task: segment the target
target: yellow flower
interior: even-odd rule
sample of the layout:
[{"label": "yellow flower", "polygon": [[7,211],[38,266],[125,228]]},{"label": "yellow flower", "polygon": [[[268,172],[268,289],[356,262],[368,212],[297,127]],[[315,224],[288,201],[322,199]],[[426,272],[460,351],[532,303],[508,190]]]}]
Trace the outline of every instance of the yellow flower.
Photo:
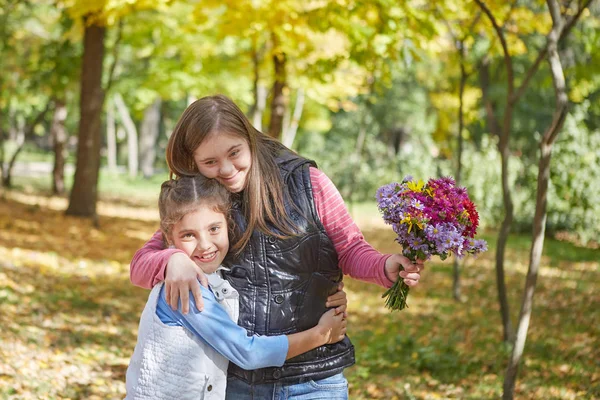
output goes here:
[{"label": "yellow flower", "polygon": [[407,182],[407,188],[412,191],[415,192],[422,192],[424,186],[424,182],[421,180],[416,181],[418,182],[411,181]]},{"label": "yellow flower", "polygon": [[408,232],[410,233],[413,227],[414,224],[422,230],[423,230],[423,225],[422,221],[415,219],[414,220],[409,217],[406,217],[399,222],[402,224],[408,224],[409,226]]}]

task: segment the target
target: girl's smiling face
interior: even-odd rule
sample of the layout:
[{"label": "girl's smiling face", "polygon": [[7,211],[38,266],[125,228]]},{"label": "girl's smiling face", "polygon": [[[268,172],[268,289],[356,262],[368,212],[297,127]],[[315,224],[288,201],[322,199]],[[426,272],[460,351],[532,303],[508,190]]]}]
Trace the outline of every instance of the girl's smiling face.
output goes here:
[{"label": "girl's smiling face", "polygon": [[224,133],[222,134],[216,133],[207,137],[193,153],[195,163],[200,173],[204,176],[211,179],[216,179],[231,192],[236,193],[242,191],[245,187],[252,161],[250,149],[247,141],[243,138],[237,135]]},{"label": "girl's smiling face", "polygon": [[203,205],[184,215],[184,217],[174,225],[171,234],[171,243],[178,249],[183,251],[207,274],[215,272],[221,264],[227,253],[229,248],[229,240],[228,235],[227,222],[224,214],[215,211],[211,205]]}]

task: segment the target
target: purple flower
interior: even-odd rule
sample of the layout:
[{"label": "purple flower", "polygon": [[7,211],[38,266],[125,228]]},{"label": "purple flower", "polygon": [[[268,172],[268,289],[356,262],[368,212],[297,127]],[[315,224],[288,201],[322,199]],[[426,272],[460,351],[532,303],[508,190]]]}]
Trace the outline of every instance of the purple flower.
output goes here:
[{"label": "purple flower", "polygon": [[450,176],[437,179],[430,179],[422,190],[408,189],[407,182],[415,182],[412,176],[407,175],[400,184],[395,182],[379,188],[376,195],[378,206],[386,223],[390,224],[397,235],[397,240],[404,248],[403,252],[413,258],[417,256],[428,258],[432,255],[438,255],[444,258],[452,254],[461,257],[468,253],[476,254],[488,250],[485,241],[471,239],[476,229],[476,221],[469,217],[471,209],[466,209],[466,205],[474,208],[464,187],[457,187],[455,181]]},{"label": "purple flower", "polygon": [[473,254],[478,254],[484,252],[488,250],[487,243],[485,240],[476,239],[474,240],[470,240],[469,252]]},{"label": "purple flower", "polygon": [[423,210],[424,209],[424,205],[418,200],[419,199],[413,198],[411,202],[411,207],[412,207],[419,210]]},{"label": "purple flower", "polygon": [[386,208],[390,207],[394,205],[396,201],[395,196],[396,198],[396,188],[400,185],[396,183],[392,183],[381,187],[377,190],[376,197],[380,208]]}]

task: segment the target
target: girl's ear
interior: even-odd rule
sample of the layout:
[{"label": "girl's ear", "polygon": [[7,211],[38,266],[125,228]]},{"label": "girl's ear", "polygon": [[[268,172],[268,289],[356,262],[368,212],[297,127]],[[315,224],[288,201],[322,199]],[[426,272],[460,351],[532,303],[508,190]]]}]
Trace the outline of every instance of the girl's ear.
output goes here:
[{"label": "girl's ear", "polygon": [[173,243],[173,241],[171,235],[172,234],[166,234],[163,230],[162,235],[164,244],[165,242],[166,247],[170,247]]}]

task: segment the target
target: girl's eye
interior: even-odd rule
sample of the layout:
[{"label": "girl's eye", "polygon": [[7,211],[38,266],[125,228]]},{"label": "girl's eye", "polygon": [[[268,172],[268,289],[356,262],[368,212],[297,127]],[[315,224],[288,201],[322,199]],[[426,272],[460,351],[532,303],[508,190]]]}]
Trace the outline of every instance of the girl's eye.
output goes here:
[{"label": "girl's eye", "polygon": [[185,234],[184,234],[183,238],[187,239],[192,238],[195,236],[191,233],[187,233]]},{"label": "girl's eye", "polygon": [[215,164],[216,162],[213,160],[209,161],[208,161],[203,164],[210,166],[211,166]]},{"label": "girl's eye", "polygon": [[232,157],[234,157],[238,155],[240,151],[238,150],[233,151],[230,155]]},{"label": "girl's eye", "polygon": [[211,229],[210,227],[210,232],[213,233],[218,233],[220,231],[220,227],[212,227]]}]

